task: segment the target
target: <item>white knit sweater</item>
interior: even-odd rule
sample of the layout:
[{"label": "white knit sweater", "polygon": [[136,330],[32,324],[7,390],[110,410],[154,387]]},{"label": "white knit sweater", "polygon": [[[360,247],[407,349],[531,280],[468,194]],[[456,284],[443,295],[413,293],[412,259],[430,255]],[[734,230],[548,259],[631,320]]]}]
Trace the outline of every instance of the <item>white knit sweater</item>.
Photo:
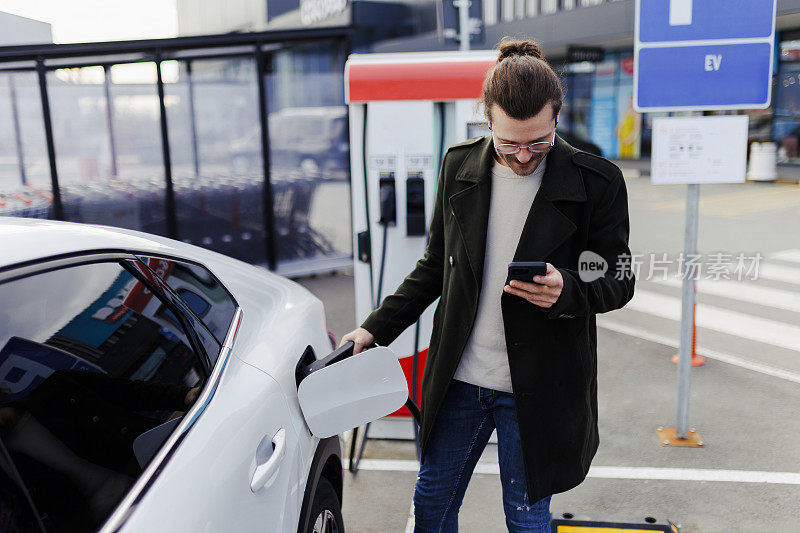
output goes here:
[{"label": "white knit sweater", "polygon": [[546,157],[529,176],[519,176],[509,168],[495,161],[492,171],[491,195],[482,284],[475,323],[455,374],[455,379],[483,387],[512,393],[512,389],[500,302],[507,275],[508,263],[512,261],[522,230],[543,177],[546,161]]}]

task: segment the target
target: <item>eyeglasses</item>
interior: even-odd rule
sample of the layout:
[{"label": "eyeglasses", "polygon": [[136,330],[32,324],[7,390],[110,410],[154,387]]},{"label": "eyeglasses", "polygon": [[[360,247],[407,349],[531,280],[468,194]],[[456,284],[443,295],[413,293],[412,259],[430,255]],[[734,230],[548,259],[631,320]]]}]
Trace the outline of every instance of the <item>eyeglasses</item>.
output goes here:
[{"label": "eyeglasses", "polygon": [[[549,151],[554,145],[556,132],[554,126],[553,137],[552,141],[543,141],[531,143],[527,145],[520,145],[512,143],[495,144],[494,146],[498,153],[506,155],[510,155],[518,153],[524,148],[533,153],[543,153]],[[556,119],[556,128],[558,123]]]}]

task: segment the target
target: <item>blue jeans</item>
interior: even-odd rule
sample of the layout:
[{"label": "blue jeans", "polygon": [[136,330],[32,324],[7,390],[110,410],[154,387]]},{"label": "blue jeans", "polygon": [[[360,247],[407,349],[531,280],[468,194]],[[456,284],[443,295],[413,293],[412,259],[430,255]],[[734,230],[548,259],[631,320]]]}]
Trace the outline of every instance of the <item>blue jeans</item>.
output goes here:
[{"label": "blue jeans", "polygon": [[499,466],[506,525],[510,532],[550,533],[550,495],[532,504],[528,499],[519,430],[513,394],[480,387],[456,380],[452,380],[437,417],[415,487],[414,497],[415,533],[449,533],[458,531],[458,513],[472,473],[494,429],[497,428]]}]

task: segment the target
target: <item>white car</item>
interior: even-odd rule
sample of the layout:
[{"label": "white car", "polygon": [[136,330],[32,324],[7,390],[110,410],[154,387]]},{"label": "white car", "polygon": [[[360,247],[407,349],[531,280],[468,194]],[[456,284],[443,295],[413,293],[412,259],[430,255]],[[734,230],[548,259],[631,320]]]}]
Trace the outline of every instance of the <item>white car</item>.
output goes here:
[{"label": "white car", "polygon": [[[401,406],[408,390],[395,357],[392,378],[373,378],[383,370],[356,368],[358,355],[321,371],[304,378],[332,349],[321,302],[302,287],[255,266],[176,241],[127,230],[49,221],[0,218],[0,531],[120,531],[124,532],[191,531],[342,532],[342,457],[337,433],[388,413]],[[380,400],[389,388],[394,391],[392,401]]]}]

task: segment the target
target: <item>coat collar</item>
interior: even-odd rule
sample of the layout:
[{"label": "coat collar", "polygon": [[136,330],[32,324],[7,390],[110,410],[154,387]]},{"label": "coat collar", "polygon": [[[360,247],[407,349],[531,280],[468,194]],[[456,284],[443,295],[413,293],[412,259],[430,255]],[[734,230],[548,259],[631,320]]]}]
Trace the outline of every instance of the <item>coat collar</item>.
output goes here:
[{"label": "coat collar", "polygon": [[[586,193],[580,173],[572,163],[571,158],[578,150],[566,143],[560,136],[556,135],[554,146],[548,154],[545,172],[540,189],[540,195],[552,201],[559,200],[586,201]],[[485,180],[491,180],[491,170],[494,163],[492,136],[488,135],[477,144],[463,161],[456,175],[456,180],[476,183]]]},{"label": "coat collar", "polygon": [[[549,254],[569,237],[576,229],[575,224],[552,202],[563,201],[586,201],[586,193],[580,170],[572,162],[572,157],[576,150],[556,135],[555,145],[548,154],[545,172],[539,189],[528,213],[514,256],[514,261],[546,261]],[[456,181],[471,183],[465,188],[459,188],[449,199],[455,220],[465,244],[470,266],[479,288],[482,284],[491,190],[491,169],[494,161],[492,156],[493,148],[491,136],[487,136],[484,140],[476,144],[465,158],[456,174]]]}]

